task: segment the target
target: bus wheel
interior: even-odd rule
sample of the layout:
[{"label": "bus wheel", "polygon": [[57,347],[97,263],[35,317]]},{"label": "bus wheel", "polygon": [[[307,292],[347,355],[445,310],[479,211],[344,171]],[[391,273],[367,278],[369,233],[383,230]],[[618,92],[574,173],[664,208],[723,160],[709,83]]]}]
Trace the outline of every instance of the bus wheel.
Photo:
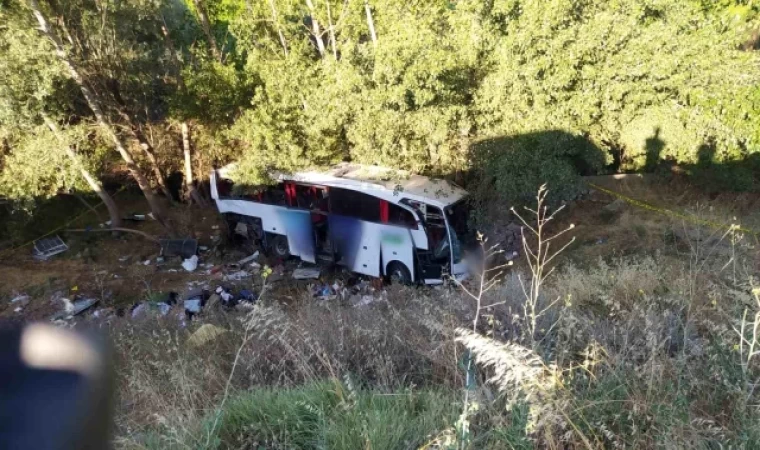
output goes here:
[{"label": "bus wheel", "polygon": [[405,265],[399,262],[393,262],[388,265],[386,272],[388,276],[391,283],[394,284],[410,285],[413,281],[409,270]]},{"label": "bus wheel", "polygon": [[289,246],[288,241],[286,237],[281,235],[272,235],[269,243],[269,247],[273,255],[276,257],[284,259],[288,258],[290,255],[289,250]]}]

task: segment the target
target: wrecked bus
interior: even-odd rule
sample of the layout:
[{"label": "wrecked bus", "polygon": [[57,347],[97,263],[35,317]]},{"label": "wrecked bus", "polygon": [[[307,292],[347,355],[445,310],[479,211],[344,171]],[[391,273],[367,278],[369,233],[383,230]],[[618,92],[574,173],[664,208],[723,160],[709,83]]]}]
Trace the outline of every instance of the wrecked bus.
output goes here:
[{"label": "wrecked bus", "polygon": [[463,256],[462,244],[467,230],[468,209],[465,200],[467,192],[452,183],[382,167],[343,163],[328,170],[276,175],[272,186],[245,187],[233,183],[235,164],[213,171],[211,175],[211,192],[219,211],[226,217],[230,230],[279,258],[296,257],[308,262],[326,261],[342,265],[355,272],[375,277],[386,277],[397,283],[441,284],[447,276],[464,278],[468,271]]}]

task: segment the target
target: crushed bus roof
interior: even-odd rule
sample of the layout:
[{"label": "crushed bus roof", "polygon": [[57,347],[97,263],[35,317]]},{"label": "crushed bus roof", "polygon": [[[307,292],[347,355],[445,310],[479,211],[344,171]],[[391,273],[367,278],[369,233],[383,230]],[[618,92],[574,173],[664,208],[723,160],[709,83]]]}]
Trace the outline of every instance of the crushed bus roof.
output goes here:
[{"label": "crushed bus roof", "polygon": [[381,192],[390,193],[394,196],[423,201],[442,207],[454,203],[468,194],[464,189],[445,180],[432,178],[386,167],[348,163],[342,163],[323,171],[298,172],[288,175],[282,175],[279,179],[313,183],[317,183],[336,187],[343,186],[349,188],[359,189],[366,192],[376,191],[377,195]]},{"label": "crushed bus roof", "polygon": [[[273,178],[283,181],[287,180],[360,190],[384,197],[404,197],[428,203],[440,207],[444,207],[454,203],[466,196],[467,192],[458,186],[445,180],[432,178],[411,173],[407,171],[378,166],[349,163],[340,163],[328,169],[299,172],[288,174],[283,173],[272,174]],[[224,176],[233,170],[234,164],[220,170],[220,175]]]}]

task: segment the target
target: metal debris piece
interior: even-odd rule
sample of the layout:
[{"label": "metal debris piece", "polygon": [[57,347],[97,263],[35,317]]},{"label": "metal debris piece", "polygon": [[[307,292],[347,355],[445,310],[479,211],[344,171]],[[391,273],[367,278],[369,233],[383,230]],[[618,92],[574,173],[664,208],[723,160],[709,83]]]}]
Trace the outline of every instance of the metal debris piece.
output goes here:
[{"label": "metal debris piece", "polygon": [[33,255],[35,259],[44,261],[55,255],[62,253],[68,250],[69,248],[57,234],[56,236],[41,239],[34,241]]},{"label": "metal debris piece", "polygon": [[259,256],[259,251],[257,251],[253,253],[253,254],[238,261],[238,264],[242,266],[243,265],[250,262],[257,260]]},{"label": "metal debris piece", "polygon": [[159,241],[161,246],[161,254],[165,257],[170,257],[179,256],[185,259],[191,258],[192,256],[197,254],[198,246],[198,241],[195,239],[162,239]]},{"label": "metal debris piece", "polygon": [[72,302],[65,302],[66,306],[64,310],[57,313],[51,317],[51,321],[54,321],[71,317],[76,316],[80,314],[93,306],[99,302],[99,299],[91,298],[87,298],[79,300]]},{"label": "metal debris piece", "polygon": [[311,279],[317,279],[320,274],[320,268],[299,268],[294,270],[292,275],[294,279],[298,280]]}]

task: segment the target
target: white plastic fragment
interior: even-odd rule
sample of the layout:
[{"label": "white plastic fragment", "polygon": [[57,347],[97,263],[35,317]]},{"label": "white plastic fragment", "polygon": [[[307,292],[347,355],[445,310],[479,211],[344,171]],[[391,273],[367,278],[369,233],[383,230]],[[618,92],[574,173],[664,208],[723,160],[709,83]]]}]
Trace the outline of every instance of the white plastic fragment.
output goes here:
[{"label": "white plastic fragment", "polygon": [[197,268],[198,264],[198,259],[197,255],[194,255],[189,258],[184,260],[182,264],[182,266],[185,270],[189,272],[193,272]]},{"label": "white plastic fragment", "polygon": [[238,264],[243,265],[250,262],[257,260],[259,256],[259,251],[257,251],[253,253],[253,254],[238,261]]}]

